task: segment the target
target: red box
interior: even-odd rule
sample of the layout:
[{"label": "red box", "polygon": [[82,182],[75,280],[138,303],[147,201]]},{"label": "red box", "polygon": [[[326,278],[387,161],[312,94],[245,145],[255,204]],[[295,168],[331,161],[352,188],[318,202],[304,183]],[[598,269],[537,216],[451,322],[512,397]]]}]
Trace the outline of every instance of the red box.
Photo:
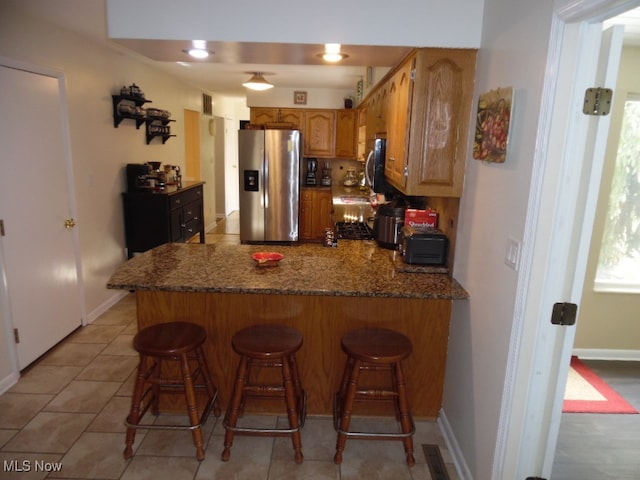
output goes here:
[{"label": "red box", "polygon": [[413,209],[407,209],[405,212],[405,225],[417,228],[425,228],[423,227],[437,228],[438,224],[438,214],[436,210],[430,209],[423,210]]}]

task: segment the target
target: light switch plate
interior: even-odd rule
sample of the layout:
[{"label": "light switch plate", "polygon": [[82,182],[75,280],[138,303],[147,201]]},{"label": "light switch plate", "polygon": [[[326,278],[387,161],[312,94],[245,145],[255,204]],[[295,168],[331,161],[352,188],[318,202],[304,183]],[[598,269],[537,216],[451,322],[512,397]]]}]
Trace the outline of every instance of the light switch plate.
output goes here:
[{"label": "light switch plate", "polygon": [[521,244],[519,241],[509,237],[506,242],[505,255],[505,264],[509,267],[516,271],[518,270],[518,266],[520,254],[520,250]]}]

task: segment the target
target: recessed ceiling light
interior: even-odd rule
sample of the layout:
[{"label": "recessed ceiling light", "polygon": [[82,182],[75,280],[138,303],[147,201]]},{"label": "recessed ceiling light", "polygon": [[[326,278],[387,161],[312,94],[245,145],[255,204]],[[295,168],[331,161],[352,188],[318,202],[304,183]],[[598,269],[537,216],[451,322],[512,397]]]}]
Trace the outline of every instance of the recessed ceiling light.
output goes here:
[{"label": "recessed ceiling light", "polygon": [[183,50],[184,52],[189,54],[191,56],[198,59],[203,59],[208,57],[210,53],[206,50],[194,48],[192,48],[188,50]]},{"label": "recessed ceiling light", "polygon": [[317,55],[327,62],[334,63],[341,61],[349,56],[340,52],[341,44],[333,43],[325,44],[325,49],[324,53]]},{"label": "recessed ceiling light", "polygon": [[183,52],[187,53],[191,56],[198,59],[203,59],[208,57],[212,53],[207,48],[206,41],[202,40],[192,40],[192,47],[189,49],[183,50]]}]

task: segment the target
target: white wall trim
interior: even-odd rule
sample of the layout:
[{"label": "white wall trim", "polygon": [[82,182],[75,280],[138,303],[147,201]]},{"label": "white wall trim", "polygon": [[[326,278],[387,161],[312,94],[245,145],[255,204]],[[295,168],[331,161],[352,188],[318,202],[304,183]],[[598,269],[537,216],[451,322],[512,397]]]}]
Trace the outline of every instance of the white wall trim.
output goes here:
[{"label": "white wall trim", "polygon": [[579,348],[577,349],[573,349],[573,355],[575,355],[582,359],[595,360],[607,360],[630,361],[640,361],[640,350],[609,349],[583,349]]},{"label": "white wall trim", "polygon": [[14,372],[9,375],[0,381],[0,395],[4,394],[7,391],[19,381],[20,375],[19,373]]},{"label": "white wall trim", "polygon": [[123,298],[130,293],[127,291],[115,291],[113,296],[108,299],[87,315],[87,324],[92,323],[99,317],[117,303]]},{"label": "white wall trim", "polygon": [[462,450],[459,445],[445,411],[441,408],[437,422],[455,466],[458,477],[462,480],[473,480],[473,477],[464,457]]}]

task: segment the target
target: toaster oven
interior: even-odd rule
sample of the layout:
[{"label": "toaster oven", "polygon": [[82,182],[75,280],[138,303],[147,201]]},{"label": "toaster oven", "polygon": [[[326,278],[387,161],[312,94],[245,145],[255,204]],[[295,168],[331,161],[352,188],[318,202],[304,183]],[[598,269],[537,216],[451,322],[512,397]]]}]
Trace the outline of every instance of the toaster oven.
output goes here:
[{"label": "toaster oven", "polygon": [[447,237],[442,231],[432,228],[420,228],[405,226],[403,230],[401,253],[405,262],[409,264],[434,265],[446,265],[449,242]]}]

